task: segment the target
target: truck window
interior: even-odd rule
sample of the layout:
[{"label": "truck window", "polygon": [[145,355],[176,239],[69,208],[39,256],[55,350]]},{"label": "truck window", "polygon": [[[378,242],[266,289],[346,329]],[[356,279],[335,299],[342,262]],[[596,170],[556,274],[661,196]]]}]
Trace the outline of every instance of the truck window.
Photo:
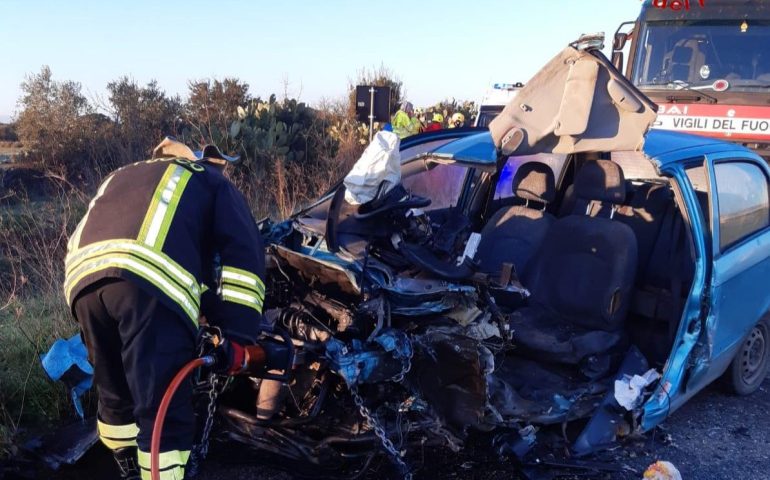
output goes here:
[{"label": "truck window", "polygon": [[768,192],[768,180],[765,174],[758,166],[748,162],[735,161],[714,164],[715,179],[719,211],[720,239],[720,246],[722,250],[726,249],[752,234],[767,227],[770,223],[770,198]]},{"label": "truck window", "polygon": [[673,82],[683,82],[688,85],[707,88],[717,80],[728,80],[730,91],[765,91],[770,81],[770,26],[765,22],[748,22],[744,31],[741,27],[742,19],[737,20],[700,22],[682,21],[649,22],[642,31],[637,51],[632,81],[637,85],[643,87],[667,85]]},{"label": "truck window", "polygon": [[498,106],[484,106],[480,108],[475,127],[488,127],[489,123],[502,112],[504,105],[500,105]]}]

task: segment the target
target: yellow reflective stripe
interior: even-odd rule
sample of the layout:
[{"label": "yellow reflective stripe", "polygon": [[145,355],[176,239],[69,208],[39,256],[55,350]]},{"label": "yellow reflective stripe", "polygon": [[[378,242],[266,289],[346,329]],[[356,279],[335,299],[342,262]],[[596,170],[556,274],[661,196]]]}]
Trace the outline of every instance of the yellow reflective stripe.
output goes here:
[{"label": "yellow reflective stripe", "polygon": [[160,252],[148,248],[134,240],[126,239],[114,239],[91,244],[69,255],[65,261],[65,268],[68,273],[92,257],[104,255],[108,253],[135,253],[142,257],[148,262],[168,273],[188,289],[197,297],[200,293],[200,287],[193,276],[168,256]]},{"label": "yellow reflective stripe", "polygon": [[264,292],[259,290],[253,286],[249,285],[229,279],[223,278],[221,284],[223,288],[229,286],[244,290],[248,293],[252,294],[259,298],[260,300],[264,300]]},{"label": "yellow reflective stripe", "polygon": [[199,310],[199,300],[189,297],[190,293],[181,290],[169,280],[164,272],[147,263],[129,255],[122,254],[112,254],[100,259],[85,263],[68,275],[65,281],[65,289],[66,297],[71,304],[71,296],[72,290],[80,280],[89,275],[108,268],[121,268],[132,272],[143,278],[158,288],[182,308],[197,327]]},{"label": "yellow reflective stripe", "polygon": [[84,264],[65,278],[65,296],[71,304],[72,290],[82,279],[91,274],[110,268],[120,268],[133,272],[158,288],[182,308],[196,326],[199,309],[199,299],[194,297],[188,292],[181,290],[167,278],[164,272],[138,258],[127,255],[112,254],[106,257]]},{"label": "yellow reflective stripe", "polygon": [[228,301],[246,306],[255,309],[258,313],[262,313],[263,303],[262,299],[246,291],[229,286],[223,286],[221,293],[223,301]]},{"label": "yellow reflective stripe", "polygon": [[159,207],[162,195],[165,188],[178,165],[170,164],[166,169],[157,186],[154,192],[149,206],[138,235],[137,240],[144,242],[149,232],[151,224]]},{"label": "yellow reflective stripe", "polygon": [[[174,451],[160,452],[159,457],[159,464],[158,466],[161,480],[183,480],[185,467],[189,459],[190,451],[186,451],[172,450]],[[141,476],[143,480],[150,480],[151,464],[151,453],[138,450],[138,462],[141,472]]]},{"label": "yellow reflective stripe", "polygon": [[180,199],[185,188],[192,174],[187,168],[177,165],[160,196],[159,201],[144,242],[148,245],[160,249],[163,245],[167,236],[170,225],[174,217]]},{"label": "yellow reflective stripe", "polygon": [[97,420],[97,428],[100,439],[105,446],[112,450],[127,447],[137,446],[136,437],[138,434],[138,427],[136,424],[116,425],[110,425]]},{"label": "yellow reflective stripe", "polygon": [[97,193],[90,202],[87,212],[78,224],[68,244],[68,250],[72,251],[78,248],[82,231],[86,224],[89,215],[96,202],[104,193],[109,184],[114,177],[114,173],[104,181],[97,191]]},{"label": "yellow reflective stripe", "polygon": [[[88,257],[79,262],[75,266],[68,268],[65,274],[65,298],[70,299],[72,289],[84,276],[109,267],[104,266],[95,268],[103,263],[109,263],[111,258],[125,258],[141,264],[152,270],[155,274],[163,277],[175,292],[179,290],[179,286],[178,282],[174,282],[174,278],[168,275],[168,271],[142,257],[136,256],[126,252],[120,251],[109,251],[101,253],[97,258]],[[195,284],[190,288],[183,285],[181,289],[196,309],[199,309],[200,299],[199,287]],[[156,285],[172,297],[177,297],[177,295],[167,291],[162,285]],[[148,278],[140,272],[133,272],[138,274],[154,284],[156,283],[152,279]],[[81,273],[86,269],[91,270],[87,273]]]},{"label": "yellow reflective stripe", "polygon": [[137,447],[137,442],[135,438],[128,440],[117,440],[106,437],[100,435],[100,440],[108,449],[112,450],[116,450],[121,448],[132,447]]},{"label": "yellow reflective stripe", "polygon": [[258,276],[248,271],[228,266],[222,266],[222,276],[223,280],[231,280],[235,284],[243,284],[243,286],[248,287],[256,288],[257,292],[264,296],[265,288],[264,284]]}]

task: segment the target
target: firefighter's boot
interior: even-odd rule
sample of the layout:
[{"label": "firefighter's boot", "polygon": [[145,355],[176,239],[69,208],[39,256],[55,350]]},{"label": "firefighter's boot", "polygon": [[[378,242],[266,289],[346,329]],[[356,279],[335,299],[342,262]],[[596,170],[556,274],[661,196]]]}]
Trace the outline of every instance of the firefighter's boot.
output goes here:
[{"label": "firefighter's boot", "polygon": [[137,447],[124,447],[113,450],[113,455],[119,470],[121,480],[140,480],[140,472],[137,460]]}]

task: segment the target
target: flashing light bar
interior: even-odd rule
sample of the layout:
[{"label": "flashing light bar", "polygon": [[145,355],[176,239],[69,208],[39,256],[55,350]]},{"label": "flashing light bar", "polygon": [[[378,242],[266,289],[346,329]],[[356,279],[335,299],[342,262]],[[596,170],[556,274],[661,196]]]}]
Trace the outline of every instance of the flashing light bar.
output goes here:
[{"label": "flashing light bar", "polygon": [[495,83],[493,86],[494,89],[503,90],[513,90],[518,88],[522,88],[524,85],[520,82],[518,82],[514,84],[508,83]]}]

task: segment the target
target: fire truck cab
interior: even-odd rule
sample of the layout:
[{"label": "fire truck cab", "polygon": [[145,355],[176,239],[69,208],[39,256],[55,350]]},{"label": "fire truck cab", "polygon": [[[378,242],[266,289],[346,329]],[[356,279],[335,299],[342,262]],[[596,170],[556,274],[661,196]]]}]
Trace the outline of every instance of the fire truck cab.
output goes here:
[{"label": "fire truck cab", "polygon": [[635,86],[659,105],[658,119],[653,128],[687,132],[730,140],[747,146],[770,160],[770,2],[759,0],[645,0],[638,20],[621,24],[615,35],[613,45],[613,63],[619,68],[626,67],[625,73]]}]

